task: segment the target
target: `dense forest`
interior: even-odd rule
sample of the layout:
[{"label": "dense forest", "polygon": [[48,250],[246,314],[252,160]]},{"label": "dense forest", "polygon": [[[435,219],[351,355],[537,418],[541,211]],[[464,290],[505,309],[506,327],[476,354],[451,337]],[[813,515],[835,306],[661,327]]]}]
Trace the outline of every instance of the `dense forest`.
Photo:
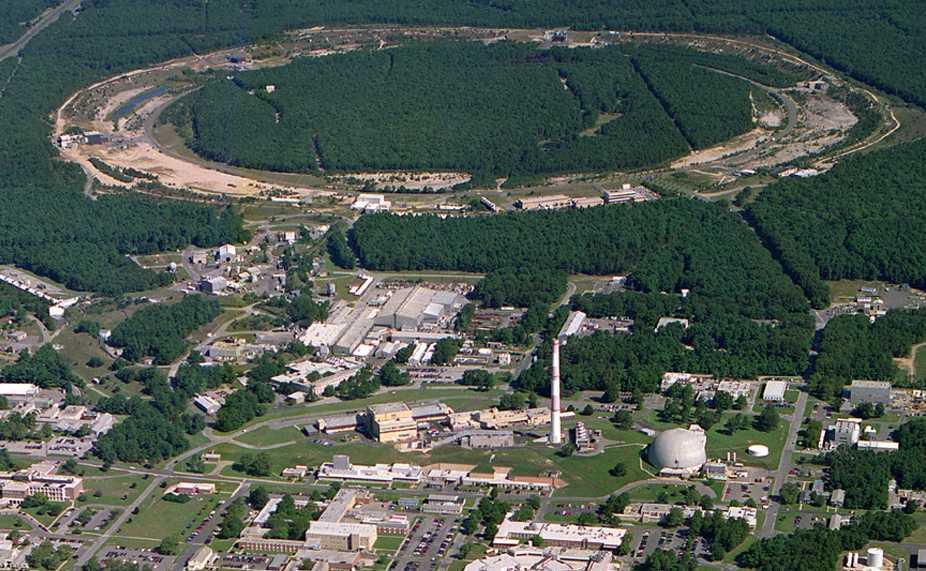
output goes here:
[{"label": "dense forest", "polygon": [[825,307],[829,301],[828,290],[822,280],[855,279],[881,279],[895,283],[907,283],[920,287],[926,286],[926,241],[912,238],[926,235],[926,144],[924,140],[849,159],[823,175],[801,180],[785,180],[777,183],[761,194],[747,212],[762,239],[780,260],[789,274],[803,289],[815,307]]},{"label": "dense forest", "polygon": [[221,313],[218,301],[195,295],[184,296],[180,302],[172,304],[156,304],[144,307],[114,328],[108,343],[114,347],[123,349],[122,355],[125,359],[137,361],[149,356],[153,358],[156,364],[169,364],[181,356],[187,350],[186,336],[216,318]]},{"label": "dense forest", "polygon": [[0,11],[0,45],[10,43],[17,39],[26,29],[25,25],[38,16],[47,8],[58,3],[58,0],[9,0],[3,3],[3,7]]},{"label": "dense forest", "polygon": [[505,267],[527,267],[597,275],[628,274],[631,288],[647,292],[690,290],[692,304],[703,298],[754,319],[777,318],[786,313],[805,311],[807,302],[747,227],[719,206],[688,200],[663,200],[635,205],[614,205],[583,209],[501,214],[497,216],[442,219],[436,216],[407,217],[384,214],[362,216],[351,229],[350,240],[363,267],[379,270],[448,270],[486,272]]},{"label": "dense forest", "polygon": [[[486,2],[452,5],[432,0],[410,4],[399,2],[314,0],[310,1],[283,0],[267,5],[239,0],[214,0],[207,5],[185,0],[156,5],[144,0],[86,0],[78,17],[66,16],[30,42],[0,103],[0,117],[6,129],[0,144],[0,163],[5,166],[0,188],[12,206],[0,210],[0,261],[20,264],[54,276],[74,287],[122,292],[158,284],[158,279],[131,266],[121,255],[135,250],[137,243],[147,243],[164,214],[150,201],[126,202],[128,197],[116,196],[104,207],[80,196],[84,176],[76,166],[54,162],[46,115],[72,91],[104,76],[165,59],[266,38],[288,27],[335,23],[385,22],[402,24],[427,23],[499,26],[572,26],[582,28],[741,32],[768,32],[793,43],[836,66],[913,101],[926,101],[926,70],[918,63],[926,49],[926,34],[921,33],[926,15],[915,5],[860,5],[850,0],[831,2],[825,0],[739,3],[667,0],[643,5],[615,0],[584,0],[566,5],[553,0],[523,0],[501,6]],[[112,207],[133,213],[142,224],[107,226],[100,215]],[[588,157],[584,169],[621,152],[590,153],[588,137],[578,137],[576,157]],[[684,142],[673,126],[645,121],[647,140],[666,132]],[[125,234],[125,252],[115,249],[108,238],[115,231]],[[618,137],[630,153],[643,152],[637,139]],[[628,125],[630,121],[614,121],[601,127],[602,134],[611,126]],[[643,157],[645,163],[659,162],[667,157]],[[28,241],[46,231],[50,239]],[[176,215],[175,224],[188,217]],[[621,109],[626,120],[633,114]],[[16,0],[17,7],[29,0]]]},{"label": "dense forest", "polygon": [[[188,110],[194,134],[190,144],[197,152],[215,160],[249,167],[288,171],[387,169],[455,169],[503,175],[518,175],[592,168],[627,168],[662,162],[693,148],[709,146],[752,128],[748,83],[704,67],[716,59],[719,66],[784,81],[790,74],[734,55],[712,54],[689,55],[685,49],[650,46],[644,49],[618,47],[539,51],[531,44],[500,43],[489,46],[470,42],[417,43],[386,51],[358,51],[332,57],[299,59],[287,66],[241,73],[232,80],[215,79],[179,105]],[[361,83],[366,89],[351,89]]]},{"label": "dense forest", "polygon": [[73,373],[68,363],[49,343],[41,347],[33,354],[23,351],[16,362],[3,368],[0,372],[0,379],[9,382],[31,383],[43,388],[63,388],[67,389],[73,385],[83,386],[83,380]]},{"label": "dense forest", "polygon": [[898,512],[871,512],[853,517],[852,524],[844,525],[838,530],[831,530],[819,525],[809,529],[799,529],[790,534],[780,534],[773,537],[760,539],[751,545],[736,558],[738,566],[765,571],[773,571],[797,569],[804,571],[833,571],[844,551],[859,551],[870,541],[885,541],[900,542],[918,526],[912,516]]},{"label": "dense forest", "polygon": [[526,268],[514,269],[504,268],[490,272],[478,282],[472,294],[472,298],[481,300],[485,306],[494,308],[505,306],[530,307],[536,304],[549,305],[566,292],[568,276],[565,272]]},{"label": "dense forest", "polygon": [[820,398],[827,399],[839,396],[843,387],[855,379],[888,381],[896,383],[899,370],[893,358],[909,356],[912,345],[926,340],[926,310],[910,311],[893,311],[871,323],[866,315],[845,315],[831,319],[820,336],[818,351],[809,385],[811,393]]}]

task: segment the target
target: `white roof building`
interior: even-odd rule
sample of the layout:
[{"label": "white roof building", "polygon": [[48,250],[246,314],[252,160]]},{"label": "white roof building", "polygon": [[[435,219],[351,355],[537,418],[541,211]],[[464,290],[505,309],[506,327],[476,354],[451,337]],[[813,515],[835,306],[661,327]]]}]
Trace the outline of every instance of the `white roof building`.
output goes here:
[{"label": "white roof building", "polygon": [[545,545],[586,549],[613,550],[619,548],[626,533],[626,529],[594,526],[584,526],[565,524],[534,522],[519,522],[511,520],[509,514],[499,527],[492,545],[508,546],[516,545],[522,540],[538,536],[542,538]]},{"label": "white roof building", "polygon": [[767,401],[776,402],[784,401],[785,397],[785,393],[788,387],[788,383],[785,381],[768,381],[765,386],[763,393],[763,400]]},{"label": "white roof building", "polygon": [[40,389],[36,385],[25,383],[0,383],[0,395],[9,399],[23,399],[32,398],[38,395]]}]

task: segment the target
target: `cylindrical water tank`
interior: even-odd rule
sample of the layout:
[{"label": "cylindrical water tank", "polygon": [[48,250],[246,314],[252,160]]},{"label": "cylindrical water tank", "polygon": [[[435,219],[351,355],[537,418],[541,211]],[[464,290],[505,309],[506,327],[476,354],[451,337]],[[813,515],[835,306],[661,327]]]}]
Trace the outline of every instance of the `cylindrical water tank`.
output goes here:
[{"label": "cylindrical water tank", "polygon": [[752,456],[757,457],[767,457],[769,454],[769,449],[766,445],[755,444],[747,447],[747,453]]},{"label": "cylindrical water tank", "polygon": [[867,550],[867,566],[879,569],[883,567],[883,560],[884,556],[883,551],[881,548],[872,547]]}]

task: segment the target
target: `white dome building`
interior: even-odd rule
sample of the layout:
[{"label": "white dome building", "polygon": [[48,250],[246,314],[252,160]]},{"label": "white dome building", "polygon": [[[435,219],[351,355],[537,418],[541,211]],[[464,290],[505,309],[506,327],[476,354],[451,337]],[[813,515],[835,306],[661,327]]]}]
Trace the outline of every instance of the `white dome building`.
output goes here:
[{"label": "white dome building", "polygon": [[677,428],[661,432],[649,446],[647,452],[647,457],[650,463],[660,469],[660,474],[667,475],[690,475],[700,470],[702,466],[706,461],[706,434],[698,425],[692,425],[689,429]]}]

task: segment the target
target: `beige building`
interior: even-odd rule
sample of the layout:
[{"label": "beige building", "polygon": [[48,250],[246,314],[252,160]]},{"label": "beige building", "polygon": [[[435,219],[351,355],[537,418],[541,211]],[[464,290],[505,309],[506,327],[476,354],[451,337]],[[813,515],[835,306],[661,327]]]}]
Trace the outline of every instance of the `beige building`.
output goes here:
[{"label": "beige building", "polygon": [[0,473],[0,497],[8,503],[19,504],[27,497],[37,494],[43,494],[52,502],[74,502],[83,491],[83,480],[79,477],[54,474],[58,466],[56,462],[40,462],[28,468],[14,473]]},{"label": "beige building", "polygon": [[306,533],[306,543],[323,550],[349,551],[372,550],[378,536],[376,526],[369,524],[313,521]]},{"label": "beige building", "polygon": [[485,410],[477,411],[473,416],[481,428],[494,430],[505,429],[511,426],[521,424],[531,426],[536,426],[546,424],[551,421],[551,413],[549,409],[545,408],[537,408],[518,410],[500,410],[496,408]]},{"label": "beige building", "polygon": [[370,436],[383,443],[402,442],[417,439],[417,423],[413,417],[410,409],[404,402],[371,405],[367,410],[367,419]]}]

